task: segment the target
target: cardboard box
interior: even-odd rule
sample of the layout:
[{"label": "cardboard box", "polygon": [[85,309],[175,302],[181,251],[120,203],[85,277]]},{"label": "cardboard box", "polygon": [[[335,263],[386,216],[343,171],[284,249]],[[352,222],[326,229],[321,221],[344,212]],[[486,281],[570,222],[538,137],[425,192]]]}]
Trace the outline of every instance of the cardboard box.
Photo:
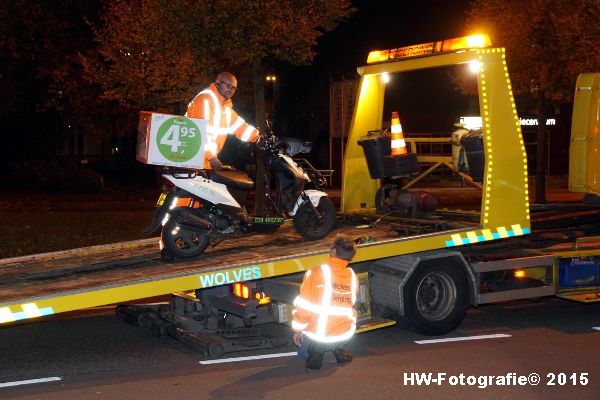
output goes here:
[{"label": "cardboard box", "polygon": [[204,165],[204,150],[207,138],[207,120],[172,115],[155,113],[145,111],[140,113],[136,157],[138,161],[148,164],[179,167],[184,168],[201,169]]}]

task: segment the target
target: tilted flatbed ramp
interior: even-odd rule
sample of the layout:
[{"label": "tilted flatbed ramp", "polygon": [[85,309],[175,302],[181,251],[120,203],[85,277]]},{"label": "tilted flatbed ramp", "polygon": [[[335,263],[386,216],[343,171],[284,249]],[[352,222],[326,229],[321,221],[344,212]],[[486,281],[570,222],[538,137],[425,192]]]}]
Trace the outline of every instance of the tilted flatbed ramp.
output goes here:
[{"label": "tilted flatbed ramp", "polygon": [[313,242],[305,241],[291,228],[282,228],[274,234],[244,236],[227,240],[212,248],[196,260],[164,262],[159,259],[158,239],[79,249],[69,251],[0,260],[0,324],[97,306],[135,300],[177,292],[221,285],[241,281],[265,278],[304,271],[326,261],[330,245],[335,235],[344,234],[355,238],[368,235],[375,239],[374,243],[360,246],[355,261],[362,261],[405,253],[443,247],[448,240],[462,230],[455,230],[402,238],[395,233],[380,229],[359,229],[347,226],[336,230],[323,240]]},{"label": "tilted flatbed ramp", "polygon": [[[507,251],[513,257],[560,253],[563,248],[548,248],[537,241],[529,243],[528,237],[516,238],[530,231],[517,225],[500,227],[493,231],[472,225],[468,226],[462,221],[464,228],[444,230],[401,237],[387,223],[375,228],[361,229],[348,225],[335,230],[321,241],[304,241],[293,228],[282,228],[273,234],[250,235],[229,239],[208,250],[198,259],[185,261],[165,262],[160,259],[157,238],[0,260],[0,324],[104,305],[131,301],[173,293],[301,272],[320,264],[327,259],[330,245],[336,235],[342,234],[355,238],[369,236],[374,242],[360,245],[354,261],[359,262],[435,249],[469,250],[480,256],[494,257],[494,250],[503,253],[495,258],[505,258]],[[576,246],[578,256],[582,255],[584,245]],[[490,243],[497,239],[509,239],[502,242]],[[520,255],[527,249],[527,255]]]},{"label": "tilted flatbed ramp", "polygon": [[453,247],[528,234],[530,229],[514,225],[491,230],[468,224],[459,224],[465,228],[441,230],[402,237],[389,228],[365,229],[349,226],[340,227],[320,241],[305,241],[293,228],[283,227],[273,234],[249,235],[229,239],[206,251],[199,259],[164,262],[159,257],[158,240],[145,240],[9,259],[0,259],[0,324],[104,305],[131,301],[173,293],[277,276],[306,271],[326,261],[333,238],[340,233],[355,238],[369,235],[374,242],[360,245],[353,261],[359,262],[429,250]]}]

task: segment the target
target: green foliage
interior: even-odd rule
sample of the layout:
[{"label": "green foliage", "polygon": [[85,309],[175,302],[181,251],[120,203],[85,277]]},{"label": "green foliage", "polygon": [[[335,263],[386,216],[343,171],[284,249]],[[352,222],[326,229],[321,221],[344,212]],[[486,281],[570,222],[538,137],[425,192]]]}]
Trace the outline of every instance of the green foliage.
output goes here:
[{"label": "green foliage", "polygon": [[0,24],[0,42],[3,62],[0,66],[0,89],[4,95],[0,98],[0,115],[28,117],[37,112],[51,110],[61,113],[65,124],[83,127],[92,135],[109,137],[132,126],[123,116],[123,108],[117,108],[114,101],[100,98],[101,88],[94,83],[83,79],[82,55],[92,56],[97,51],[93,43],[93,27],[99,24],[98,16],[102,1],[55,0],[51,3],[44,0],[17,0],[8,2],[0,2],[0,19],[6,23]]},{"label": "green foliage", "polygon": [[[469,23],[471,30],[480,30],[489,34],[495,46],[506,48],[506,58],[513,88],[516,94],[531,94],[536,100],[536,113],[539,120],[544,121],[547,102],[571,101],[577,76],[584,72],[592,72],[600,70],[600,53],[597,49],[597,45],[600,41],[600,0],[472,0],[469,15]],[[547,132],[543,124],[538,124],[536,155],[536,203],[545,203],[545,177]]]},{"label": "green foliage", "polygon": [[600,70],[600,53],[597,49],[597,45],[600,41],[600,2],[596,0],[472,0],[469,15],[469,31],[481,31],[489,34],[495,47],[506,47],[507,61],[513,87],[517,93],[526,93],[537,89],[541,90],[544,97],[555,101],[568,100],[572,98],[575,80],[579,73]]},{"label": "green foliage", "polygon": [[323,0],[284,1],[272,0],[257,1],[252,0],[216,0],[218,1],[197,2],[208,16],[201,24],[214,35],[213,43],[215,52],[236,63],[249,62],[257,58],[272,57],[295,64],[309,63],[315,55],[314,48],[316,41],[322,34],[335,28],[340,21],[351,15],[353,11],[349,1]]},{"label": "green foliage", "polygon": [[95,31],[101,57],[88,56],[83,58],[87,78],[101,86],[103,91],[102,97],[130,106],[158,110],[189,100],[203,86],[210,82],[219,70],[232,65],[246,64],[256,60],[270,57],[294,63],[309,63],[313,58],[317,38],[353,12],[349,1],[317,0],[288,1],[220,0],[210,1],[176,0],[111,0],[103,11],[103,26]]},{"label": "green foliage", "polygon": [[190,97],[201,82],[207,81],[214,71],[214,64],[201,49],[203,40],[202,29],[192,23],[192,15],[186,10],[182,1],[148,0],[138,1],[114,0],[107,3],[102,15],[103,26],[95,30],[95,36],[99,46],[98,51],[82,57],[86,78],[100,86],[103,98],[116,101],[122,105],[135,108],[148,108],[154,110],[169,110],[174,104]]},{"label": "green foliage", "polygon": [[0,16],[3,20],[0,43],[3,49],[3,56],[21,63],[10,64],[18,68],[29,63],[34,65],[36,79],[48,86],[42,109],[56,108],[61,111],[69,101],[64,100],[70,96],[76,96],[79,89],[81,70],[77,53],[89,47],[92,37],[90,26],[98,9],[98,1],[59,0],[50,8],[47,1],[37,0],[16,0],[9,2],[4,2],[0,8]]},{"label": "green foliage", "polygon": [[[13,0],[0,2],[0,55],[4,61],[0,65],[0,115],[24,117],[41,110],[54,110],[61,114],[66,125],[75,125],[98,137],[110,137],[134,133],[139,111],[143,109],[167,112],[182,113],[188,101],[221,70],[237,66],[236,71],[258,60],[276,59],[294,63],[309,63],[313,59],[316,40],[353,12],[349,0],[297,0],[291,1],[209,0]],[[262,77],[253,76],[255,82],[262,86]],[[243,75],[250,76],[248,66]]]}]

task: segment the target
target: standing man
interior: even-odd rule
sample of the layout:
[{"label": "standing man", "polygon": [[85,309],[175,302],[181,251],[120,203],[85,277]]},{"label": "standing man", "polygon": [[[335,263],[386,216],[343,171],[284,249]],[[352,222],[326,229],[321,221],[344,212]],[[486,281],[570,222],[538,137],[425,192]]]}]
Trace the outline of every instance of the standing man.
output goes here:
[{"label": "standing man", "polygon": [[231,99],[237,89],[237,79],[231,72],[222,72],[217,75],[214,83],[211,83],[209,87],[203,90],[190,102],[186,113],[187,117],[204,119],[208,120],[208,128],[207,143],[205,147],[205,162],[204,169],[222,170],[222,165],[218,155],[225,143],[228,134],[234,135],[239,139],[245,142],[255,142],[258,138],[258,130],[250,125],[233,110],[233,104]]},{"label": "standing man", "polygon": [[343,348],[353,335],[356,328],[357,313],[353,306],[356,300],[359,288],[358,280],[353,270],[347,266],[356,253],[355,242],[347,237],[337,237],[330,250],[330,257],[326,263],[305,273],[299,296],[294,301],[293,320],[292,324],[294,342],[300,349],[297,354],[306,359],[306,368],[315,369],[320,369],[324,352],[332,351],[339,365],[352,361],[352,355]]}]

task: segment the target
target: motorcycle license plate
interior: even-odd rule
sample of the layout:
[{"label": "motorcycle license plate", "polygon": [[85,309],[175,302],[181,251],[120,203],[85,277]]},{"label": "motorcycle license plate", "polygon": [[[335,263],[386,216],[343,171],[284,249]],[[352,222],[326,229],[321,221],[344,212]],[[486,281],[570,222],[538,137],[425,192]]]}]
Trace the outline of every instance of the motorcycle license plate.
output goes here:
[{"label": "motorcycle license plate", "polygon": [[163,192],[159,197],[156,204],[158,207],[162,206],[168,194]]},{"label": "motorcycle license plate", "polygon": [[257,224],[270,224],[279,225],[283,223],[285,218],[281,217],[262,217],[258,216],[260,217],[254,217],[254,223]]}]

